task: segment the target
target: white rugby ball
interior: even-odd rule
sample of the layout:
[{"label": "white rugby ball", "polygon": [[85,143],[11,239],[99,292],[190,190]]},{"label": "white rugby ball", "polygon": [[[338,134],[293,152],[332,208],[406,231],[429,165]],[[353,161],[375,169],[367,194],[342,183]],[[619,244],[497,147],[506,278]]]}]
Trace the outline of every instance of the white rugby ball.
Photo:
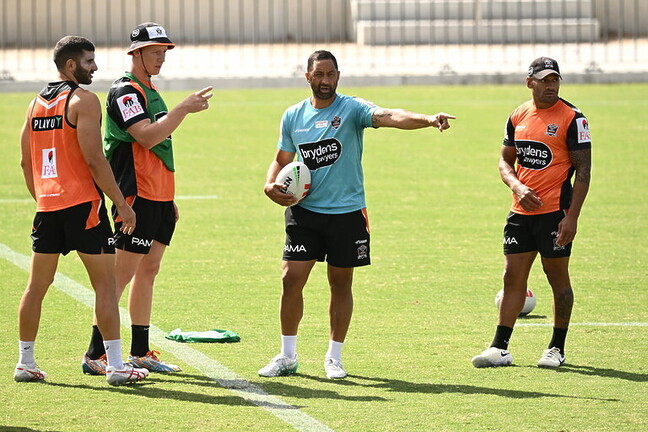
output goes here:
[{"label": "white rugby ball", "polygon": [[[524,306],[519,316],[525,316],[532,312],[536,305],[536,298],[531,290],[527,289],[527,292]],[[503,294],[503,288],[497,294],[495,298],[495,306],[499,309],[501,301]]]},{"label": "white rugby ball", "polygon": [[298,161],[294,161],[284,166],[278,174],[275,181],[283,186],[280,192],[291,194],[299,198],[298,202],[305,198],[309,192],[311,183],[311,176],[309,168],[303,163]]}]

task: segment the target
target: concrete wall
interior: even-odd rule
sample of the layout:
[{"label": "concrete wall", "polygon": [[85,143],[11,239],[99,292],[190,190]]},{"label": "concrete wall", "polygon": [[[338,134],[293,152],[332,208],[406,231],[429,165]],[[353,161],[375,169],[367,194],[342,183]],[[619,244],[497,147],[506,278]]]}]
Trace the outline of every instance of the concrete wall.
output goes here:
[{"label": "concrete wall", "polygon": [[[123,46],[128,44],[129,31],[143,21],[156,21],[163,25],[173,40],[179,43],[255,43],[326,42],[352,41],[355,37],[348,32],[351,27],[350,0],[0,0],[0,49],[16,47],[23,48],[48,47],[65,34],[85,35],[99,45]],[[592,0],[594,7],[594,17],[600,21],[603,36],[617,37],[620,31],[625,36],[648,36],[648,0]],[[535,0],[511,0],[513,4],[534,4]],[[560,0],[551,0],[560,5]]]},{"label": "concrete wall", "polygon": [[154,21],[163,25],[172,39],[180,43],[245,43],[334,42],[347,40],[348,0],[31,0],[0,0],[0,47],[15,47],[26,48],[50,45],[64,35],[77,34],[90,38],[98,45],[127,45],[130,31],[141,22]]}]

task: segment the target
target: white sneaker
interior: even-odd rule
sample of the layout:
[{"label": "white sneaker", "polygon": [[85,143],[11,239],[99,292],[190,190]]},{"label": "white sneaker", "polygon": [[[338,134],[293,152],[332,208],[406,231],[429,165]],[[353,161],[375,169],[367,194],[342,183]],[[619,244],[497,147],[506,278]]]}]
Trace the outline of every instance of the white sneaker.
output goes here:
[{"label": "white sneaker", "polygon": [[296,373],[298,366],[298,362],[297,355],[292,359],[282,354],[279,354],[273,358],[269,364],[258,371],[259,376],[266,377],[270,377],[287,376]]},{"label": "white sneaker", "polygon": [[566,360],[566,356],[562,355],[559,349],[555,347],[548,349],[544,350],[542,356],[537,363],[538,367],[547,368],[557,368],[563,364]]},{"label": "white sneaker", "polygon": [[41,381],[47,378],[48,374],[45,372],[39,369],[37,365],[32,366],[24,364],[17,364],[15,368],[14,375],[14,379],[16,382],[20,382]]},{"label": "white sneaker", "polygon": [[142,368],[137,368],[128,363],[124,363],[123,368],[119,369],[113,366],[108,366],[106,369],[106,380],[110,385],[117,386],[129,383],[141,381],[149,375],[149,370]]},{"label": "white sneaker", "polygon": [[501,349],[494,347],[490,347],[484,351],[480,354],[472,358],[472,363],[475,367],[479,368],[486,367],[491,367],[508,366],[512,364],[513,359],[511,354],[509,351]]},{"label": "white sneaker", "polygon": [[324,367],[328,378],[333,379],[339,379],[347,377],[347,373],[344,369],[341,362],[332,358],[326,358],[324,362]]}]

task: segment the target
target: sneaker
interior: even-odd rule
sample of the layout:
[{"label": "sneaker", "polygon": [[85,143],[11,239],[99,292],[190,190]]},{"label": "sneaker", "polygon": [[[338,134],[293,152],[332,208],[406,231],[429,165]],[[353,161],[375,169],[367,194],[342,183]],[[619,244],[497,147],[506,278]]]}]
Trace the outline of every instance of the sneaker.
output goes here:
[{"label": "sneaker", "polygon": [[179,366],[163,362],[156,356],[161,353],[158,351],[150,351],[144,356],[135,356],[129,355],[128,360],[134,367],[147,369],[152,372],[168,373],[182,371]]},{"label": "sneaker", "polygon": [[84,374],[97,375],[106,375],[107,361],[106,355],[104,353],[100,358],[96,359],[91,359],[86,355],[85,355],[81,365]]},{"label": "sneaker", "polygon": [[508,366],[512,364],[513,357],[509,351],[501,349],[494,347],[490,347],[484,351],[480,354],[472,358],[472,363],[476,368],[491,367]]},{"label": "sneaker", "polygon": [[106,380],[110,385],[117,386],[129,383],[141,381],[149,375],[149,371],[144,368],[137,368],[128,363],[124,363],[123,367],[120,370],[113,366],[108,366],[106,369]]},{"label": "sneaker", "polygon": [[544,350],[542,356],[539,360],[537,366],[543,368],[557,368],[562,365],[565,361],[566,357],[560,353],[559,348],[554,347],[549,349]]},{"label": "sneaker", "polygon": [[346,378],[347,374],[343,367],[341,362],[332,358],[326,358],[324,362],[324,367],[328,378],[333,379],[337,379]]},{"label": "sneaker", "polygon": [[20,382],[41,381],[46,379],[48,375],[47,373],[39,369],[37,365],[32,366],[24,364],[17,364],[15,368],[14,375],[14,379],[16,382]]},{"label": "sneaker", "polygon": [[275,356],[268,365],[258,371],[259,376],[265,377],[269,377],[286,376],[296,373],[298,367],[298,363],[297,356],[293,359],[290,358],[282,354],[278,354],[280,355]]}]

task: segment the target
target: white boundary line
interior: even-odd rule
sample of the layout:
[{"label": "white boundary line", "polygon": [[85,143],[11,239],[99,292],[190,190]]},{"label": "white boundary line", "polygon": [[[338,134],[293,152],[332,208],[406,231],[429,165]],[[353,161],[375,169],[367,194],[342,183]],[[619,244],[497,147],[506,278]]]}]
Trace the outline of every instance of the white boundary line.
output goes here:
[{"label": "white boundary line", "polygon": [[[591,322],[589,323],[570,323],[569,327],[576,326],[580,326],[603,327],[648,327],[648,322],[638,322],[616,323],[601,323]],[[553,323],[521,323],[516,325],[516,327],[553,327]]]},{"label": "white boundary line", "polygon": [[[223,387],[247,401],[268,411],[297,430],[308,432],[334,432],[329,427],[276,397],[267,393],[261,388],[249,382],[217,361],[186,345],[165,339],[165,332],[151,324],[150,331],[151,341],[187,364],[193,367]],[[88,307],[94,307],[94,292],[66,276],[57,272],[53,284],[58,289]],[[30,268],[30,258],[14,251],[0,242],[0,257],[28,272]],[[131,324],[127,310],[120,307],[120,312],[122,324],[127,327]]]}]

